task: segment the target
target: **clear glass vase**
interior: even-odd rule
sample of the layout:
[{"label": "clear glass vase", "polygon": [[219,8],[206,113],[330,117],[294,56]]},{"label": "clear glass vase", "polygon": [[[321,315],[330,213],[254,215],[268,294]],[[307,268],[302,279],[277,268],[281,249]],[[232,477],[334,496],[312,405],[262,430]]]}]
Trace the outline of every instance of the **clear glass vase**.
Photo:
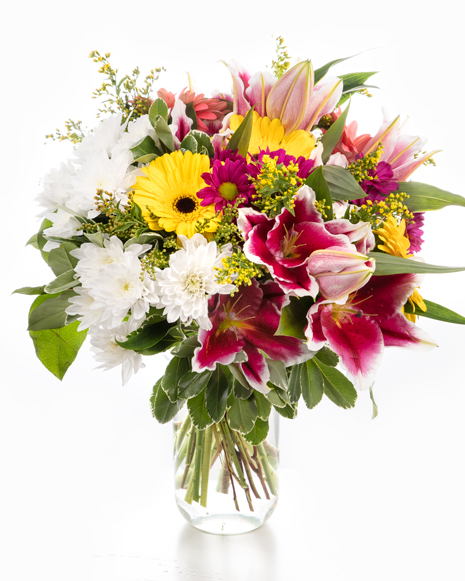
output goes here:
[{"label": "clear glass vase", "polygon": [[272,409],[269,421],[269,430],[266,439],[256,446],[247,442],[241,433],[230,428],[226,418],[202,431],[195,429],[188,414],[183,410],[174,420],[174,460],[175,496],[178,508],[187,521],[195,527],[206,532],[225,535],[238,534],[249,532],[259,527],[271,516],[277,503],[279,487],[278,475],[279,457],[279,415]]}]

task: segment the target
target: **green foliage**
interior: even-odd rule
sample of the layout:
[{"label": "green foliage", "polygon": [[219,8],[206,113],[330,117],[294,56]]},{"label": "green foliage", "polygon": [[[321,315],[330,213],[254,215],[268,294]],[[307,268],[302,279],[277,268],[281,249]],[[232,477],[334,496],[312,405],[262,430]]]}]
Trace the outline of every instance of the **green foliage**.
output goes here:
[{"label": "green foliage", "polygon": [[317,365],[313,359],[301,365],[300,379],[302,394],[304,400],[307,407],[311,409],[317,405],[322,399],[325,388],[324,380]]},{"label": "green foliage", "polygon": [[331,401],[340,407],[345,409],[354,407],[357,397],[357,393],[351,382],[347,379],[345,375],[335,368],[327,365],[315,358],[311,361],[316,364],[322,376],[324,387],[324,392]]},{"label": "green foliage", "polygon": [[339,78],[343,80],[343,90],[341,98],[338,103],[338,106],[340,106],[355,93],[359,93],[369,97],[373,96],[368,91],[368,89],[379,88],[371,85],[364,85],[365,81],[378,72],[362,72],[360,73],[353,73],[345,75],[338,75]]},{"label": "green foliage", "polygon": [[174,357],[170,362],[167,367],[164,374],[161,379],[161,386],[172,403],[174,403],[179,399],[178,394],[178,387],[180,379],[190,370],[189,360],[186,358]]},{"label": "green foliage", "polygon": [[75,278],[75,271],[72,269],[58,276],[54,281],[45,286],[45,293],[51,294],[55,294],[72,288],[80,284],[80,280],[77,278]]},{"label": "green foliage", "polygon": [[314,84],[316,85],[327,73],[331,67],[336,65],[344,61],[359,55],[352,55],[352,56],[334,60],[315,70],[314,75]]},{"label": "green foliage", "polygon": [[187,403],[188,411],[191,418],[192,422],[196,428],[200,430],[204,430],[215,422],[213,420],[209,415],[206,406],[206,391],[204,388],[199,394],[189,399]]},{"label": "green foliage", "polygon": [[117,342],[120,347],[121,347],[139,352],[146,351],[164,339],[170,330],[175,327],[175,323],[169,323],[164,318],[158,322],[151,324],[146,324],[130,334],[126,340],[121,342]]},{"label": "green foliage", "polygon": [[327,165],[322,168],[324,177],[327,183],[333,200],[336,201],[342,201],[358,199],[366,197],[366,193],[362,189],[352,175],[345,169],[339,166]]},{"label": "green foliage", "polygon": [[254,106],[247,113],[244,119],[232,136],[228,143],[226,149],[229,149],[233,151],[239,151],[237,152],[245,158],[247,155],[249,145],[252,131]]},{"label": "green foliage", "polygon": [[269,431],[269,424],[267,420],[264,420],[257,416],[254,426],[250,432],[244,435],[244,439],[248,442],[254,446],[257,446],[266,439]]},{"label": "green foliage", "polygon": [[258,416],[258,410],[254,395],[252,395],[249,399],[243,400],[234,398],[228,411],[227,416],[230,428],[245,434],[249,433],[253,428]]},{"label": "green foliage", "polygon": [[276,40],[276,61],[272,59],[272,68],[274,74],[278,79],[282,77],[285,72],[289,69],[290,65],[290,57],[287,51],[287,47],[284,44],[284,39],[279,35]]},{"label": "green foliage", "polygon": [[179,381],[178,390],[178,396],[186,399],[196,397],[199,393],[205,389],[210,379],[212,373],[210,370],[206,370],[201,373],[190,371],[183,375]]},{"label": "green foliage", "polygon": [[75,294],[72,290],[60,293],[40,295],[33,303],[29,314],[28,331],[39,331],[52,329],[54,330],[62,328],[70,322],[70,318],[65,311],[69,305],[69,298]]},{"label": "green foliage", "polygon": [[42,287],[24,287],[14,290],[12,294],[16,294],[35,295],[41,295],[45,293],[45,286],[40,286]]},{"label": "green foliage", "polygon": [[[44,366],[59,379],[62,380],[68,368],[74,361],[79,350],[87,335],[87,331],[78,331],[79,322],[75,322],[60,328],[48,328],[37,330],[28,330],[33,342],[37,356]],[[48,303],[51,303],[54,299],[54,295],[39,295],[30,308],[29,319],[34,318],[34,312],[41,307]]]},{"label": "green foliage", "polygon": [[150,107],[148,115],[149,115],[149,120],[153,126],[156,116],[160,116],[166,121],[168,121],[168,107],[164,100],[160,98],[156,98],[152,103]]},{"label": "green foliage", "polygon": [[217,424],[224,416],[226,409],[227,400],[232,390],[232,381],[229,381],[222,365],[217,364],[216,369],[212,372],[206,388],[206,408],[209,415]]},{"label": "green foliage", "polygon": [[145,164],[150,162],[155,159],[163,153],[160,150],[156,145],[152,137],[146,136],[139,142],[130,149],[133,155],[134,162],[141,163]]},{"label": "green foliage", "polygon": [[[333,219],[332,200],[330,189],[323,173],[323,166],[319,166],[315,171],[313,171],[305,181],[305,184],[309,186],[315,193],[317,201],[315,205],[322,215],[325,221]],[[329,133],[336,124],[334,124],[325,136]],[[334,145],[330,146],[334,148]]]},{"label": "green foliage", "polygon": [[465,324],[465,317],[447,308],[428,300],[423,300],[427,308],[425,312],[418,308],[413,309],[412,305],[408,301],[404,306],[404,313],[413,314],[428,318],[456,324]]},{"label": "green foliage", "polygon": [[350,102],[345,110],[331,126],[322,137],[321,142],[323,145],[323,151],[322,158],[323,164],[326,164],[333,151],[335,147],[339,141],[343,133],[346,123],[347,116],[350,108]]},{"label": "green foliage", "polygon": [[179,400],[174,403],[171,402],[165,392],[161,387],[161,379],[159,379],[153,388],[153,392],[150,400],[152,409],[152,414],[161,424],[167,423],[172,420],[183,406],[186,400]]},{"label": "green foliage", "polygon": [[454,194],[431,185],[418,182],[400,182],[398,190],[394,193],[404,193],[409,196],[404,202],[412,212],[418,212],[438,210],[450,205],[460,206],[465,207],[465,198],[461,196]]},{"label": "green foliage", "polygon": [[369,252],[370,258],[376,259],[376,275],[381,276],[405,273],[433,273],[438,274],[464,271],[465,267],[455,267],[439,266],[395,256],[380,252]]}]

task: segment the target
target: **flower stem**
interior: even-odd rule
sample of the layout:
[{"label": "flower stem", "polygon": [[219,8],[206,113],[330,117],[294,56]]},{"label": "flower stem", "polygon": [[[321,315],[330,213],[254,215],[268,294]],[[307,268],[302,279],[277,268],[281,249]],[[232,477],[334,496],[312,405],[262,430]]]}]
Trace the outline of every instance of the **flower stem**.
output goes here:
[{"label": "flower stem", "polygon": [[189,438],[187,450],[186,462],[183,477],[181,483],[181,488],[185,488],[186,479],[191,465],[195,447],[195,430],[196,429],[192,428]]},{"label": "flower stem", "polygon": [[263,446],[263,444],[259,444],[258,449],[258,453],[259,459],[264,471],[265,477],[271,492],[274,496],[278,496],[277,495],[276,474],[269,464],[268,460],[267,455]]},{"label": "flower stem", "polygon": [[236,452],[233,440],[232,439],[229,426],[225,420],[222,420],[219,424],[223,437],[223,439],[226,443],[232,461],[236,469],[238,478],[241,486],[246,494],[248,504],[251,511],[254,511],[253,506],[250,495],[250,490],[248,485],[245,479],[241,464]]},{"label": "flower stem", "polygon": [[200,502],[201,506],[206,508],[207,504],[208,484],[209,480],[210,468],[211,453],[213,441],[212,427],[207,427],[204,433],[204,447],[202,467],[201,480],[201,491]]},{"label": "flower stem", "polygon": [[203,430],[196,430],[196,439],[195,460],[193,478],[193,501],[198,502],[200,498],[200,484],[202,463],[204,447],[205,431]]}]

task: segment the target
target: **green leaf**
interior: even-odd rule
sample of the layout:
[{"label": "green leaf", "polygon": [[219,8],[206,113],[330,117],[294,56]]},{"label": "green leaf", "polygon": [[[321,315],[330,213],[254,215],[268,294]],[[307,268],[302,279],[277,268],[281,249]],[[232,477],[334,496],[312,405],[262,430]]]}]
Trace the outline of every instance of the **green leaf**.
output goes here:
[{"label": "green leaf", "polygon": [[207,369],[200,374],[192,371],[187,372],[179,381],[178,390],[178,397],[182,397],[186,399],[197,396],[207,385],[212,372]]},{"label": "green leaf", "polygon": [[315,171],[313,171],[305,181],[305,184],[309,186],[315,193],[317,201],[323,201],[325,206],[326,220],[333,220],[333,215],[332,204],[333,204],[330,190],[323,173],[323,166],[319,166]]},{"label": "green leaf", "polygon": [[369,78],[378,73],[378,70],[373,72],[366,72],[352,73],[344,75],[338,75],[339,78],[343,80],[343,94],[356,90],[360,89]]},{"label": "green leaf", "polygon": [[223,418],[226,411],[226,404],[232,387],[225,374],[221,365],[217,364],[216,368],[212,373],[206,387],[206,393],[205,397],[206,401],[206,408],[209,415],[215,422],[219,422]]},{"label": "green leaf", "polygon": [[188,134],[183,140],[180,145],[180,148],[190,151],[193,153],[197,153],[198,148],[198,144],[196,139],[190,134]]},{"label": "green leaf", "polygon": [[186,114],[192,121],[191,129],[193,130],[197,129],[198,125],[197,116],[195,109],[194,103],[193,102],[189,102],[186,106]]},{"label": "green leaf", "polygon": [[169,363],[161,380],[161,386],[167,395],[171,402],[175,403],[178,399],[178,385],[180,380],[189,370],[189,360],[185,358],[174,357]]},{"label": "green leaf", "polygon": [[[322,399],[324,391],[324,385],[322,376],[316,363],[312,359],[301,365],[300,379],[303,398],[307,407],[310,409],[314,408]],[[329,370],[334,368],[328,367]]]},{"label": "green leaf", "polygon": [[151,399],[153,416],[162,424],[167,423],[172,420],[183,406],[185,402],[184,400],[178,400],[174,403],[170,401],[164,390],[161,387],[161,379],[159,379],[154,387]]},{"label": "green leaf", "polygon": [[84,236],[91,242],[102,248],[104,247],[104,242],[105,238],[101,232],[90,234],[92,233],[85,233]]},{"label": "green leaf", "polygon": [[[321,142],[323,145],[323,150],[322,159],[324,165],[327,162],[343,133],[346,123],[347,116],[350,108],[350,102],[343,112],[322,137]],[[318,169],[322,170],[322,165]],[[322,177],[323,177],[322,172],[320,172]],[[311,173],[309,177],[311,177]]]},{"label": "green leaf", "polygon": [[170,337],[170,333],[168,333],[166,337],[151,347],[147,349],[142,350],[139,352],[141,355],[148,356],[155,355],[161,353],[170,349],[174,346],[179,343],[178,339]]},{"label": "green leaf", "polygon": [[45,292],[48,294],[54,294],[59,293],[66,290],[74,287],[80,284],[80,280],[75,278],[74,277],[75,273],[74,268],[64,273],[59,276],[45,287]]},{"label": "green leaf", "polygon": [[32,245],[34,248],[39,249],[38,240],[38,234],[36,233],[30,237],[25,246]]},{"label": "green leaf", "polygon": [[161,116],[166,122],[168,119],[168,107],[164,100],[160,98],[156,98],[153,102],[149,110],[149,120],[153,127],[154,126],[157,116]]},{"label": "green leaf", "polygon": [[419,182],[400,182],[398,190],[393,193],[407,193],[410,197],[405,199],[403,203],[413,212],[431,211],[438,210],[451,205],[460,206],[465,207],[465,198],[433,186]]},{"label": "green leaf", "polygon": [[345,409],[354,407],[357,397],[357,393],[353,385],[345,376],[345,375],[335,368],[326,365],[316,359],[313,359],[323,377],[324,385],[324,391],[328,398],[337,405]]},{"label": "green leaf", "polygon": [[415,314],[424,317],[450,323],[459,324],[465,324],[465,317],[447,308],[433,302],[427,300],[423,300],[427,308],[426,312],[423,312],[420,308],[416,307],[414,312],[412,306],[408,301],[404,306],[404,312],[410,314]]},{"label": "green leaf", "polygon": [[[31,331],[29,333],[33,341],[37,357],[48,370],[55,375],[58,379],[62,380],[67,370],[74,360],[87,335],[87,330],[81,332],[77,331],[79,325],[78,321],[61,328]],[[51,295],[40,295],[33,303],[30,310],[29,316],[33,315],[34,311],[45,303],[53,300]]]},{"label": "green leaf", "polygon": [[138,351],[146,350],[150,348],[166,337],[167,333],[175,326],[175,323],[169,323],[165,320],[163,320],[154,324],[144,326],[132,333],[127,340],[121,342],[117,341],[118,345],[123,348]]},{"label": "green leaf", "polygon": [[[38,247],[42,252],[42,250],[45,245],[47,241],[47,239],[43,236],[43,232],[44,230],[53,226],[53,224],[50,220],[46,219],[44,219],[41,224],[41,225],[37,234],[37,243]],[[47,254],[49,253],[44,253]]]},{"label": "green leaf", "polygon": [[240,383],[247,389],[251,388],[248,382],[239,366],[233,363],[234,364],[229,364],[228,367],[235,379]]},{"label": "green leaf", "polygon": [[283,407],[277,407],[275,406],[277,413],[284,417],[288,419],[294,419],[297,415],[297,408],[296,404],[287,404]]},{"label": "green leaf", "polygon": [[315,356],[318,360],[325,364],[334,367],[338,365],[339,359],[338,355],[331,350],[327,347],[324,347],[318,351]]},{"label": "green leaf", "polygon": [[257,410],[258,418],[261,418],[263,420],[267,420],[271,412],[272,406],[271,404],[265,396],[265,395],[255,390],[254,393],[257,406]]},{"label": "green leaf", "polygon": [[202,147],[205,147],[210,158],[214,158],[214,149],[212,144],[211,139],[207,133],[197,130],[193,129],[189,134],[197,141],[200,153]]},{"label": "green leaf", "polygon": [[291,370],[289,381],[289,389],[288,387],[289,394],[289,398],[291,403],[296,403],[299,401],[301,394],[301,386],[300,377],[301,369],[302,365],[294,365]]},{"label": "green leaf", "polygon": [[376,276],[383,276],[395,274],[410,273],[432,273],[437,274],[450,273],[464,271],[465,267],[453,267],[432,265],[414,260],[398,257],[381,252],[368,252],[370,258],[374,258],[376,261],[376,265],[375,272]]},{"label": "green leaf", "polygon": [[192,357],[196,348],[201,346],[198,340],[197,335],[192,335],[186,339],[178,346],[173,349],[172,354],[178,357]]},{"label": "green leaf", "polygon": [[234,394],[234,396],[238,399],[243,399],[243,400],[247,399],[251,396],[253,392],[253,388],[249,385],[247,387],[235,379],[234,380],[233,388]]},{"label": "green leaf", "polygon": [[160,150],[156,145],[152,137],[146,135],[143,139],[130,149],[133,155],[134,162],[148,163],[163,153]]},{"label": "green leaf", "polygon": [[62,244],[59,248],[51,250],[48,255],[48,263],[54,273],[57,277],[75,268],[78,262],[78,259],[72,256],[70,252],[76,249],[76,245],[69,242]]},{"label": "green leaf", "polygon": [[307,323],[306,316],[308,309],[298,297],[290,297],[290,303],[283,308],[281,312],[281,316],[279,326],[276,332],[276,335],[283,335],[290,336],[304,340],[306,339],[304,332],[304,329]]},{"label": "green leaf", "polygon": [[40,287],[24,287],[14,290],[12,294],[16,294],[35,295],[39,295],[44,294],[45,285]]},{"label": "green leaf", "polygon": [[270,391],[265,394],[265,396],[270,403],[276,408],[281,407],[285,407],[289,402],[285,400],[282,396],[283,391],[270,384],[267,386],[270,387]]},{"label": "green leaf", "polygon": [[353,200],[366,197],[366,194],[359,185],[353,176],[345,169],[339,166],[327,165],[322,167],[322,170],[330,191],[332,199],[338,201]]},{"label": "green leaf", "polygon": [[214,422],[207,412],[205,399],[206,395],[206,392],[204,388],[199,394],[194,397],[190,398],[187,403],[189,414],[191,418],[192,422],[197,429],[203,430],[213,424]]},{"label": "green leaf", "polygon": [[361,53],[357,53],[357,55],[352,55],[352,56],[334,60],[315,70],[314,73],[314,85],[315,85],[326,75],[328,71],[331,67],[351,58],[353,58],[359,54]]},{"label": "green leaf", "polygon": [[163,117],[157,116],[155,119],[153,126],[157,136],[162,143],[167,147],[169,151],[173,151],[175,148],[173,136],[169,127],[167,123]]},{"label": "green leaf", "polygon": [[266,360],[270,373],[270,380],[273,385],[277,386],[286,391],[288,388],[287,374],[285,365],[282,361],[278,361],[272,360],[267,358]]},{"label": "green leaf", "polygon": [[244,435],[244,439],[248,442],[254,446],[257,446],[266,439],[269,431],[269,424],[267,420],[264,420],[259,417],[257,417],[256,421],[252,430],[248,433]]},{"label": "green leaf", "polygon": [[231,429],[238,431],[244,434],[249,433],[253,428],[257,418],[258,413],[256,401],[254,396],[253,396],[246,400],[234,399],[228,412],[227,416]]},{"label": "green leaf", "polygon": [[232,136],[226,148],[233,151],[239,151],[237,152],[245,158],[247,154],[251,136],[253,123],[253,113],[254,107],[252,107],[247,113],[244,119]]},{"label": "green leaf", "polygon": [[67,322],[67,315],[65,310],[69,305],[69,298],[75,294],[72,290],[60,294],[52,295],[41,295],[36,299],[32,305],[29,316],[29,320],[28,331],[39,331],[51,329],[54,330],[59,329],[65,326]]}]

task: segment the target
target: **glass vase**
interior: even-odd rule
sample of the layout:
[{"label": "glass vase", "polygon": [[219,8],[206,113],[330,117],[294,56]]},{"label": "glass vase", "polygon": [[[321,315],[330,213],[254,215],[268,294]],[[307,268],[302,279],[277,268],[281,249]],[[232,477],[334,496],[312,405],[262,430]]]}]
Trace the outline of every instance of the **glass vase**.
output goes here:
[{"label": "glass vase", "polygon": [[221,422],[213,424],[204,430],[197,430],[186,412],[181,412],[174,420],[174,466],[175,496],[178,508],[187,521],[195,527],[206,532],[225,535],[238,534],[249,532],[261,526],[272,514],[277,503],[279,487],[278,477],[279,455],[279,415],[272,409],[269,421],[269,430],[266,439],[257,445],[250,444],[240,432],[230,429],[226,415]]}]

